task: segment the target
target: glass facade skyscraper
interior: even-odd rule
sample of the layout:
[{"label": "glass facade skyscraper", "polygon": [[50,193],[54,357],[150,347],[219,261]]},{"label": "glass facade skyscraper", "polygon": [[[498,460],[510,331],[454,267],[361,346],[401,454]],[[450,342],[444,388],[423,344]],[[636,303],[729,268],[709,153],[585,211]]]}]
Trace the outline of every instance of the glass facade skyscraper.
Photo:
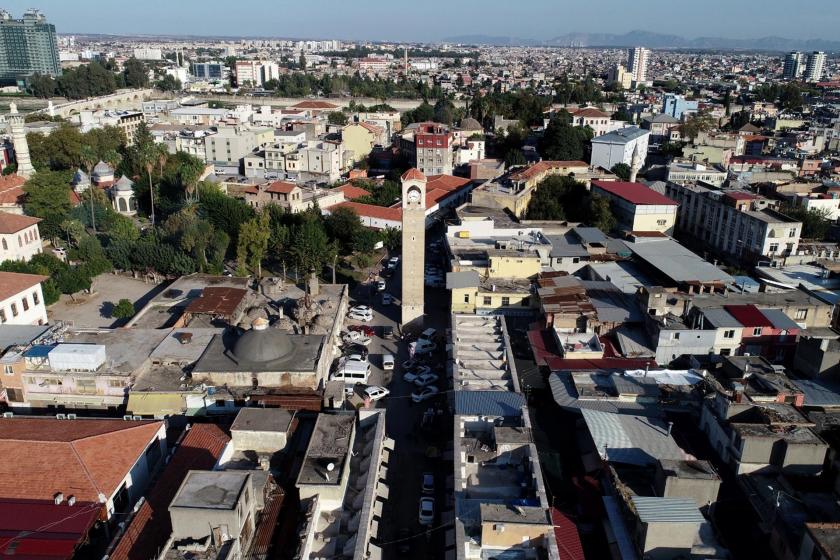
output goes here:
[{"label": "glass facade skyscraper", "polygon": [[57,76],[61,74],[56,37],[55,25],[47,23],[45,16],[37,10],[27,10],[21,19],[13,19],[8,12],[0,9],[0,82],[7,83],[21,82],[34,74]]}]

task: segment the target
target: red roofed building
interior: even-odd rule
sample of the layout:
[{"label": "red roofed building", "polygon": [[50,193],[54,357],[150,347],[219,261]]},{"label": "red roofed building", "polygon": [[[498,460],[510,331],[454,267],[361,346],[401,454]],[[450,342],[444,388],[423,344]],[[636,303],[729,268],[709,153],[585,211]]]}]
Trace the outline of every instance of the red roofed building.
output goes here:
[{"label": "red roofed building", "polygon": [[341,192],[347,201],[352,201],[356,199],[371,195],[371,192],[363,188],[355,186],[351,183],[347,183],[333,189],[335,191]]},{"label": "red roofed building", "polygon": [[739,354],[748,354],[752,356],[762,356],[773,362],[788,362],[792,360],[801,327],[779,309],[760,309],[753,305],[728,305],[723,308],[744,327]]},{"label": "red roofed building", "polygon": [[612,211],[618,221],[618,227],[624,231],[631,232],[659,232],[672,235],[677,217],[678,203],[671,199],[640,183],[635,183],[619,181],[610,182],[598,180],[592,180],[591,191],[594,195],[602,196],[610,200]]},{"label": "red roofed building", "polygon": [[112,560],[145,560],[152,558],[162,550],[170,535],[172,528],[168,508],[189,470],[212,470],[230,441],[230,437],[214,424],[194,424],[186,434],[159,478],[145,497],[145,501],[130,521],[124,532],[116,538],[109,556]]},{"label": "red roofed building", "polygon": [[402,209],[399,207],[385,207],[362,203],[354,202],[343,202],[324,209],[324,214],[330,214],[335,208],[347,208],[355,212],[359,217],[363,225],[370,228],[382,230],[389,228],[401,229],[402,217]]},{"label": "red roofed building", "polygon": [[7,272],[0,272],[0,325],[6,324],[13,325],[39,325],[47,323],[47,316],[41,284],[49,277],[39,275]]},{"label": "red roofed building", "polygon": [[0,556],[37,560],[66,560],[90,557],[91,551],[86,551],[84,547],[99,515],[101,507],[98,503],[82,502],[56,504],[52,501],[18,500],[10,500],[0,499]]},{"label": "red roofed building", "polygon": [[23,204],[25,197],[23,186],[27,180],[22,177],[17,175],[7,175],[5,176],[0,176],[0,211],[3,211],[16,214],[23,214]]},{"label": "red roofed building", "polygon": [[0,212],[0,262],[7,260],[22,261],[29,261],[34,255],[42,252],[42,245],[38,225],[41,219],[33,217],[5,212]]},{"label": "red roofed building", "polygon": [[112,419],[94,419],[60,420],[53,418],[2,418],[0,422],[0,456],[8,458],[0,463],[0,499],[69,503],[71,499],[78,503],[96,503],[99,519],[110,519],[112,515],[129,511],[143,493],[148,482],[161,464],[166,452],[166,425],[160,421],[128,421]]},{"label": "red roofed building", "polygon": [[560,560],[585,560],[584,552],[576,524],[567,516],[555,508],[551,506],[550,513]]}]

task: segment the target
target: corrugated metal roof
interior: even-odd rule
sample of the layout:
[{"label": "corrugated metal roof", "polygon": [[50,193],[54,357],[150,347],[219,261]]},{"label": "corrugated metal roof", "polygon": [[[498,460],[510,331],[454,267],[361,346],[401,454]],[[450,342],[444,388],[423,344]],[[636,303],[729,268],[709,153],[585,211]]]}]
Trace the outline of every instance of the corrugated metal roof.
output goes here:
[{"label": "corrugated metal roof", "polygon": [[733,283],[734,279],[723,271],[673,240],[667,240],[645,241],[626,244],[634,254],[645,261],[675,282],[717,282],[727,284]]},{"label": "corrugated metal roof", "polygon": [[792,383],[801,390],[805,397],[805,405],[812,406],[840,406],[840,383],[836,383],[823,380],[791,380]]},{"label": "corrugated metal roof", "polygon": [[665,497],[631,496],[633,505],[640,520],[644,523],[702,523],[706,520],[700,512],[696,503],[693,499],[687,498]]},{"label": "corrugated metal roof", "polygon": [[567,516],[552,506],[550,513],[555,535],[555,539],[560,557],[560,560],[585,560],[583,549],[578,530],[576,524]]},{"label": "corrugated metal roof", "polygon": [[779,309],[760,309],[761,313],[771,322],[774,328],[782,330],[799,330],[801,327],[783,312]]},{"label": "corrugated metal roof", "polygon": [[649,465],[660,459],[684,460],[686,455],[669,434],[667,425],[660,420],[636,415],[619,414],[583,409],[583,416],[599,454],[609,461],[639,465]]},{"label": "corrugated metal roof", "polygon": [[658,417],[662,414],[658,406],[638,403],[604,399],[592,399],[580,400],[571,375],[567,373],[553,373],[549,378],[549,385],[551,389],[553,398],[558,405],[568,410],[575,410],[579,411],[586,410],[615,414],[630,414],[640,416]]},{"label": "corrugated metal roof", "polygon": [[477,391],[455,391],[455,413],[459,415],[515,416],[521,416],[522,410],[526,403],[523,395],[508,391],[481,390]]},{"label": "corrugated metal roof", "polygon": [[720,328],[728,328],[726,327],[739,328],[743,327],[739,321],[738,321],[724,309],[720,308],[710,308],[702,310],[702,313],[706,320],[710,322],[714,326]]}]

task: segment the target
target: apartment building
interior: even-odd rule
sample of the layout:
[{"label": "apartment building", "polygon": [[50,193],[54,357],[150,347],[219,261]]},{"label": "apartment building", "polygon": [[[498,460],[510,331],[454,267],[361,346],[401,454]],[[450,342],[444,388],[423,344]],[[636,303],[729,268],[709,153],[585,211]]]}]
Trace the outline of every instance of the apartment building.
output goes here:
[{"label": "apartment building", "polygon": [[409,126],[400,139],[400,149],[407,157],[410,164],[427,176],[436,175],[451,175],[453,170],[453,161],[454,145],[452,132],[446,125],[432,122],[427,122]]},{"label": "apartment building", "polygon": [[592,128],[595,138],[629,125],[625,121],[613,121],[610,114],[593,107],[584,107],[577,109],[573,109],[569,111],[572,117],[572,122],[573,126],[582,127],[587,127]]},{"label": "apartment building", "polygon": [[610,199],[613,212],[619,222],[618,227],[629,232],[656,232],[672,234],[676,221],[678,203],[640,183],[636,183],[616,181],[592,181],[591,193]]},{"label": "apartment building", "polygon": [[785,256],[796,254],[803,224],[773,209],[776,204],[753,193],[737,190],[723,190],[705,187],[697,184],[680,184],[669,182],[666,186],[666,195],[680,204],[677,219],[677,231],[694,239],[697,243],[732,259],[753,263],[764,262],[775,266],[784,260]]},{"label": "apartment building", "polygon": [[592,166],[610,170],[616,165],[620,163],[631,165],[634,153],[637,149],[643,166],[647,156],[650,131],[634,127],[626,127],[595,138],[591,142],[592,147],[591,162]]},{"label": "apartment building", "polygon": [[628,50],[628,71],[632,76],[632,80],[634,84],[641,84],[647,81],[647,69],[651,51],[643,47],[635,47]]},{"label": "apartment building", "polygon": [[274,79],[278,79],[280,74],[278,64],[270,61],[246,60],[238,60],[234,68],[237,85],[241,87],[245,85],[258,86],[262,86],[268,81]]},{"label": "apartment building", "polygon": [[239,169],[241,159],[257,148],[264,146],[274,140],[274,130],[270,128],[249,128],[238,126],[234,127],[219,127],[217,134],[205,137],[205,159],[207,163],[212,163],[218,166]]},{"label": "apartment building", "polygon": [[673,160],[667,167],[667,180],[676,183],[689,183],[700,182],[719,187],[728,179],[728,172],[715,166],[704,165],[698,162]]}]

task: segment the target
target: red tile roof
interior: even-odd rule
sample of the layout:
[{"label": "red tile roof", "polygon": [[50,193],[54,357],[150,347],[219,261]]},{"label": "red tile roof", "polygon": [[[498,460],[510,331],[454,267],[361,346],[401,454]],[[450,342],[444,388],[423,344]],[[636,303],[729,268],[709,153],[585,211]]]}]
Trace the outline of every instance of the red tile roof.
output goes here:
[{"label": "red tile roof", "polygon": [[467,178],[457,177],[450,175],[432,175],[427,178],[427,191],[433,189],[439,189],[451,192],[467,186],[472,181]]},{"label": "red tile roof", "polygon": [[269,185],[265,192],[285,194],[290,194],[294,189],[299,188],[296,184],[282,181],[275,181]]},{"label": "red tile roof", "polygon": [[404,173],[401,177],[402,181],[414,180],[421,181],[426,181],[427,179],[425,175],[416,168],[411,168]]},{"label": "red tile roof", "polygon": [[361,217],[367,217],[395,222],[400,222],[402,218],[402,209],[398,207],[384,207],[368,204],[353,202],[343,202],[329,207],[330,210],[341,207],[348,208],[354,211]]},{"label": "red tile roof", "polygon": [[374,134],[380,134],[384,132],[383,128],[377,125],[371,123],[365,122],[354,123],[364,128],[370,132]]},{"label": "red tile roof", "polygon": [[611,114],[604,112],[592,107],[588,107],[584,108],[574,109],[570,111],[570,114],[576,117],[595,118],[611,118]]},{"label": "red tile roof", "polygon": [[105,419],[61,420],[50,418],[0,418],[0,457],[13,457],[15,460],[0,461],[0,498],[12,499],[53,500],[56,493],[62,492],[67,499],[72,495],[80,502],[98,502],[100,493],[110,497],[117,489],[138,459],[145,451],[163,424],[159,421],[129,421]]},{"label": "red tile roof", "polygon": [[0,212],[0,234],[13,234],[39,223],[42,219],[33,217],[5,212]]},{"label": "red tile roof", "polygon": [[555,535],[555,540],[557,545],[559,556],[561,560],[585,560],[583,549],[578,530],[576,524],[564,514],[555,508],[551,506],[550,513]]},{"label": "red tile roof", "polygon": [[17,558],[45,560],[69,560],[75,557],[77,547],[87,540],[87,535],[99,516],[102,507],[99,503],[79,502],[72,506],[68,505],[66,501],[59,506],[50,501],[20,500],[0,500],[0,556],[7,556]]},{"label": "red tile roof", "polygon": [[190,314],[207,314],[223,316],[231,316],[236,310],[248,293],[246,289],[227,287],[205,287],[200,296],[192,301],[185,309],[185,313]]},{"label": "red tile roof", "polygon": [[751,193],[743,192],[729,192],[724,196],[727,198],[738,201],[747,200],[753,200],[758,198],[757,196]]},{"label": "red tile roof", "polygon": [[636,205],[661,205],[678,206],[677,202],[655,191],[640,183],[635,183],[620,181],[609,181],[593,180],[591,185],[604,191],[629,202]]},{"label": "red tile roof", "polygon": [[147,493],[145,501],[132,519],[110,556],[114,560],[145,560],[155,557],[169,538],[171,531],[171,522],[168,512],[168,507],[189,470],[207,470],[212,469],[228,443],[230,439],[218,426],[211,424],[194,424],[177,449],[155,484]]},{"label": "red tile roof", "polygon": [[772,327],[772,323],[753,305],[727,305],[723,308],[745,327],[755,328],[756,327]]},{"label": "red tile roof", "polygon": [[0,302],[18,294],[23,291],[35,286],[48,279],[48,277],[40,275],[19,273],[5,272],[0,271]]},{"label": "red tile roof", "polygon": [[295,104],[291,106],[291,108],[298,109],[310,109],[329,110],[333,110],[338,108],[338,106],[334,104],[324,101],[309,100],[305,100]]},{"label": "red tile roof", "polygon": [[337,187],[333,190],[339,191],[343,193],[346,200],[352,200],[366,196],[372,195],[371,193],[365,189],[356,186],[348,182],[347,184]]},{"label": "red tile roof", "polygon": [[12,205],[15,204],[22,204],[25,196],[23,189],[25,182],[25,178],[15,175],[8,175],[6,176],[0,176],[0,204]]}]

